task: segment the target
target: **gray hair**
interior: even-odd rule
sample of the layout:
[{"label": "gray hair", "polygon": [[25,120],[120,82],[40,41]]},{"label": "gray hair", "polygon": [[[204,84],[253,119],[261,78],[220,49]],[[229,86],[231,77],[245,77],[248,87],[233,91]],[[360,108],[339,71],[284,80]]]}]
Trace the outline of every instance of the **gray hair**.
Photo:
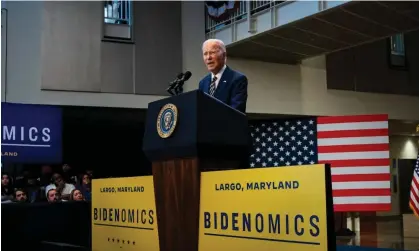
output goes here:
[{"label": "gray hair", "polygon": [[204,46],[209,42],[213,42],[217,44],[220,49],[223,53],[226,53],[226,49],[225,45],[223,41],[219,39],[210,39],[206,40],[203,44],[202,47],[202,50]]}]

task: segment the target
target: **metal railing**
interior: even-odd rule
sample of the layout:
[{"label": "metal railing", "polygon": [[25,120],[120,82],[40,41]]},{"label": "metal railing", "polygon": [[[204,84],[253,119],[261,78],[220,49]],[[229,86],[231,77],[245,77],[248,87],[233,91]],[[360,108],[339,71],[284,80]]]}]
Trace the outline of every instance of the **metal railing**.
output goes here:
[{"label": "metal railing", "polygon": [[251,14],[257,13],[262,11],[266,9],[268,9],[274,5],[279,2],[284,2],[282,1],[252,1],[250,2],[251,10]]},{"label": "metal railing", "polygon": [[229,16],[226,20],[218,21],[214,20],[210,17],[206,10],[206,33],[219,29],[234,22],[242,19],[248,17],[248,6],[250,6],[250,15],[254,15],[254,14],[262,12],[286,1],[268,0],[266,1],[250,1],[250,5],[248,5],[248,1],[239,1],[239,6],[232,14],[231,12]]},{"label": "metal railing", "polygon": [[119,0],[117,1],[104,1],[104,22],[110,24],[120,24],[131,25],[132,20],[131,15],[132,17],[132,1],[126,0]]},{"label": "metal railing", "polygon": [[391,39],[391,54],[400,56],[404,56],[405,54],[405,53],[404,34],[397,34],[392,36],[391,35],[390,41]]}]

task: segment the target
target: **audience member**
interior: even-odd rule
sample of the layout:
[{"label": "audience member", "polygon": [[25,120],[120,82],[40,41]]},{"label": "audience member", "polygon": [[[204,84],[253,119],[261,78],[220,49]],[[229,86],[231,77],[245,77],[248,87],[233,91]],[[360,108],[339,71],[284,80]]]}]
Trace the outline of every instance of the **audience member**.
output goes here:
[{"label": "audience member", "polygon": [[38,179],[40,186],[44,187],[50,184],[51,183],[52,173],[53,173],[52,170],[51,166],[47,165],[45,165],[41,167],[41,175],[39,179]]},{"label": "audience member", "polygon": [[93,170],[89,169],[87,169],[85,173],[89,175],[92,180],[94,177],[94,175]]},{"label": "audience member", "polygon": [[66,183],[77,184],[77,175],[75,175],[75,171],[74,170],[70,165],[66,164],[65,163],[62,167],[63,176],[62,176],[64,180]]},{"label": "audience member", "polygon": [[16,190],[15,188],[14,197],[14,201],[17,202],[21,203],[25,202],[29,202],[26,192],[21,188],[17,188]]},{"label": "audience member", "polygon": [[1,188],[1,201],[4,202],[11,202],[13,198],[13,185],[11,179],[9,175],[5,173],[2,173]]},{"label": "audience member", "polygon": [[34,176],[32,175],[28,177],[27,183],[25,188],[26,194],[27,192],[28,201],[33,203],[34,202],[41,201],[46,198],[43,195],[43,189],[41,189],[45,187],[40,187],[38,179]]},{"label": "audience member", "polygon": [[85,200],[81,191],[77,189],[74,189],[71,194],[70,199],[72,201],[83,201]]},{"label": "audience member", "polygon": [[53,202],[56,201],[66,201],[70,200],[77,201],[91,201],[91,182],[93,173],[93,169],[88,169],[83,173],[77,177],[75,170],[69,164],[63,164],[60,169],[62,168],[62,174],[53,172],[54,169],[49,165],[42,165],[40,170],[38,169],[34,169],[33,165],[22,166],[24,167],[21,171],[17,170],[17,174],[13,177],[6,173],[2,172],[2,181],[1,185],[2,199],[2,203],[23,202],[27,202],[31,203],[45,201]]},{"label": "audience member", "polygon": [[77,187],[78,190],[80,190],[83,196],[86,201],[90,201],[91,199],[91,177],[87,172],[81,176],[80,183]]},{"label": "audience member", "polygon": [[25,167],[23,171],[16,176],[14,182],[14,186],[17,187],[21,188],[26,187],[28,183],[28,179],[32,176],[32,172],[31,172],[29,167]]},{"label": "audience member", "polygon": [[48,185],[45,190],[46,190],[46,195],[51,189],[55,189],[57,193],[59,193],[61,199],[64,200],[68,200],[70,197],[71,192],[75,189],[75,186],[73,184],[67,183],[64,180],[60,174],[56,173],[52,176],[52,182],[53,184]]},{"label": "audience member", "polygon": [[46,195],[48,203],[49,202],[51,202],[51,203],[60,201],[60,196],[58,192],[57,192],[55,188],[50,188],[52,189],[47,190]]}]

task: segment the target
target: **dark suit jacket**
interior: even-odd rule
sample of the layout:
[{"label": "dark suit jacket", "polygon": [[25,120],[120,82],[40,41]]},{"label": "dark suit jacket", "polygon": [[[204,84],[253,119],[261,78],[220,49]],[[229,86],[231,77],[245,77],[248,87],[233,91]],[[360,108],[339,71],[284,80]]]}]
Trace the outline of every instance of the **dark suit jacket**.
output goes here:
[{"label": "dark suit jacket", "polygon": [[[216,90],[214,94],[214,97],[228,105],[244,113],[245,113],[248,94],[247,91],[248,81],[246,76],[238,72],[233,70],[227,66],[220,80]],[[201,80],[199,84],[199,89],[208,94],[209,90],[212,76],[213,75],[209,74]]]}]

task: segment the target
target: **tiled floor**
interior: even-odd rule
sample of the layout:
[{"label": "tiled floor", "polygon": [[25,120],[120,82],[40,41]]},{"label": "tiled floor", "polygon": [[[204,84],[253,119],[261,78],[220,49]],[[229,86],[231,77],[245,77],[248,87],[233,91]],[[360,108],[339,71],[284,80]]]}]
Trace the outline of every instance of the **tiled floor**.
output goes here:
[{"label": "tiled floor", "polygon": [[415,215],[404,215],[403,220],[403,234],[404,248],[407,250],[419,250],[419,218],[414,216]]},{"label": "tiled floor", "polygon": [[361,232],[357,232],[356,238],[338,238],[337,245],[356,246],[380,248],[387,249],[400,250],[419,251],[419,219],[413,215],[404,215],[401,217],[378,217],[374,219],[376,226],[376,232],[369,233],[362,230],[362,225],[367,223],[361,221]]}]

